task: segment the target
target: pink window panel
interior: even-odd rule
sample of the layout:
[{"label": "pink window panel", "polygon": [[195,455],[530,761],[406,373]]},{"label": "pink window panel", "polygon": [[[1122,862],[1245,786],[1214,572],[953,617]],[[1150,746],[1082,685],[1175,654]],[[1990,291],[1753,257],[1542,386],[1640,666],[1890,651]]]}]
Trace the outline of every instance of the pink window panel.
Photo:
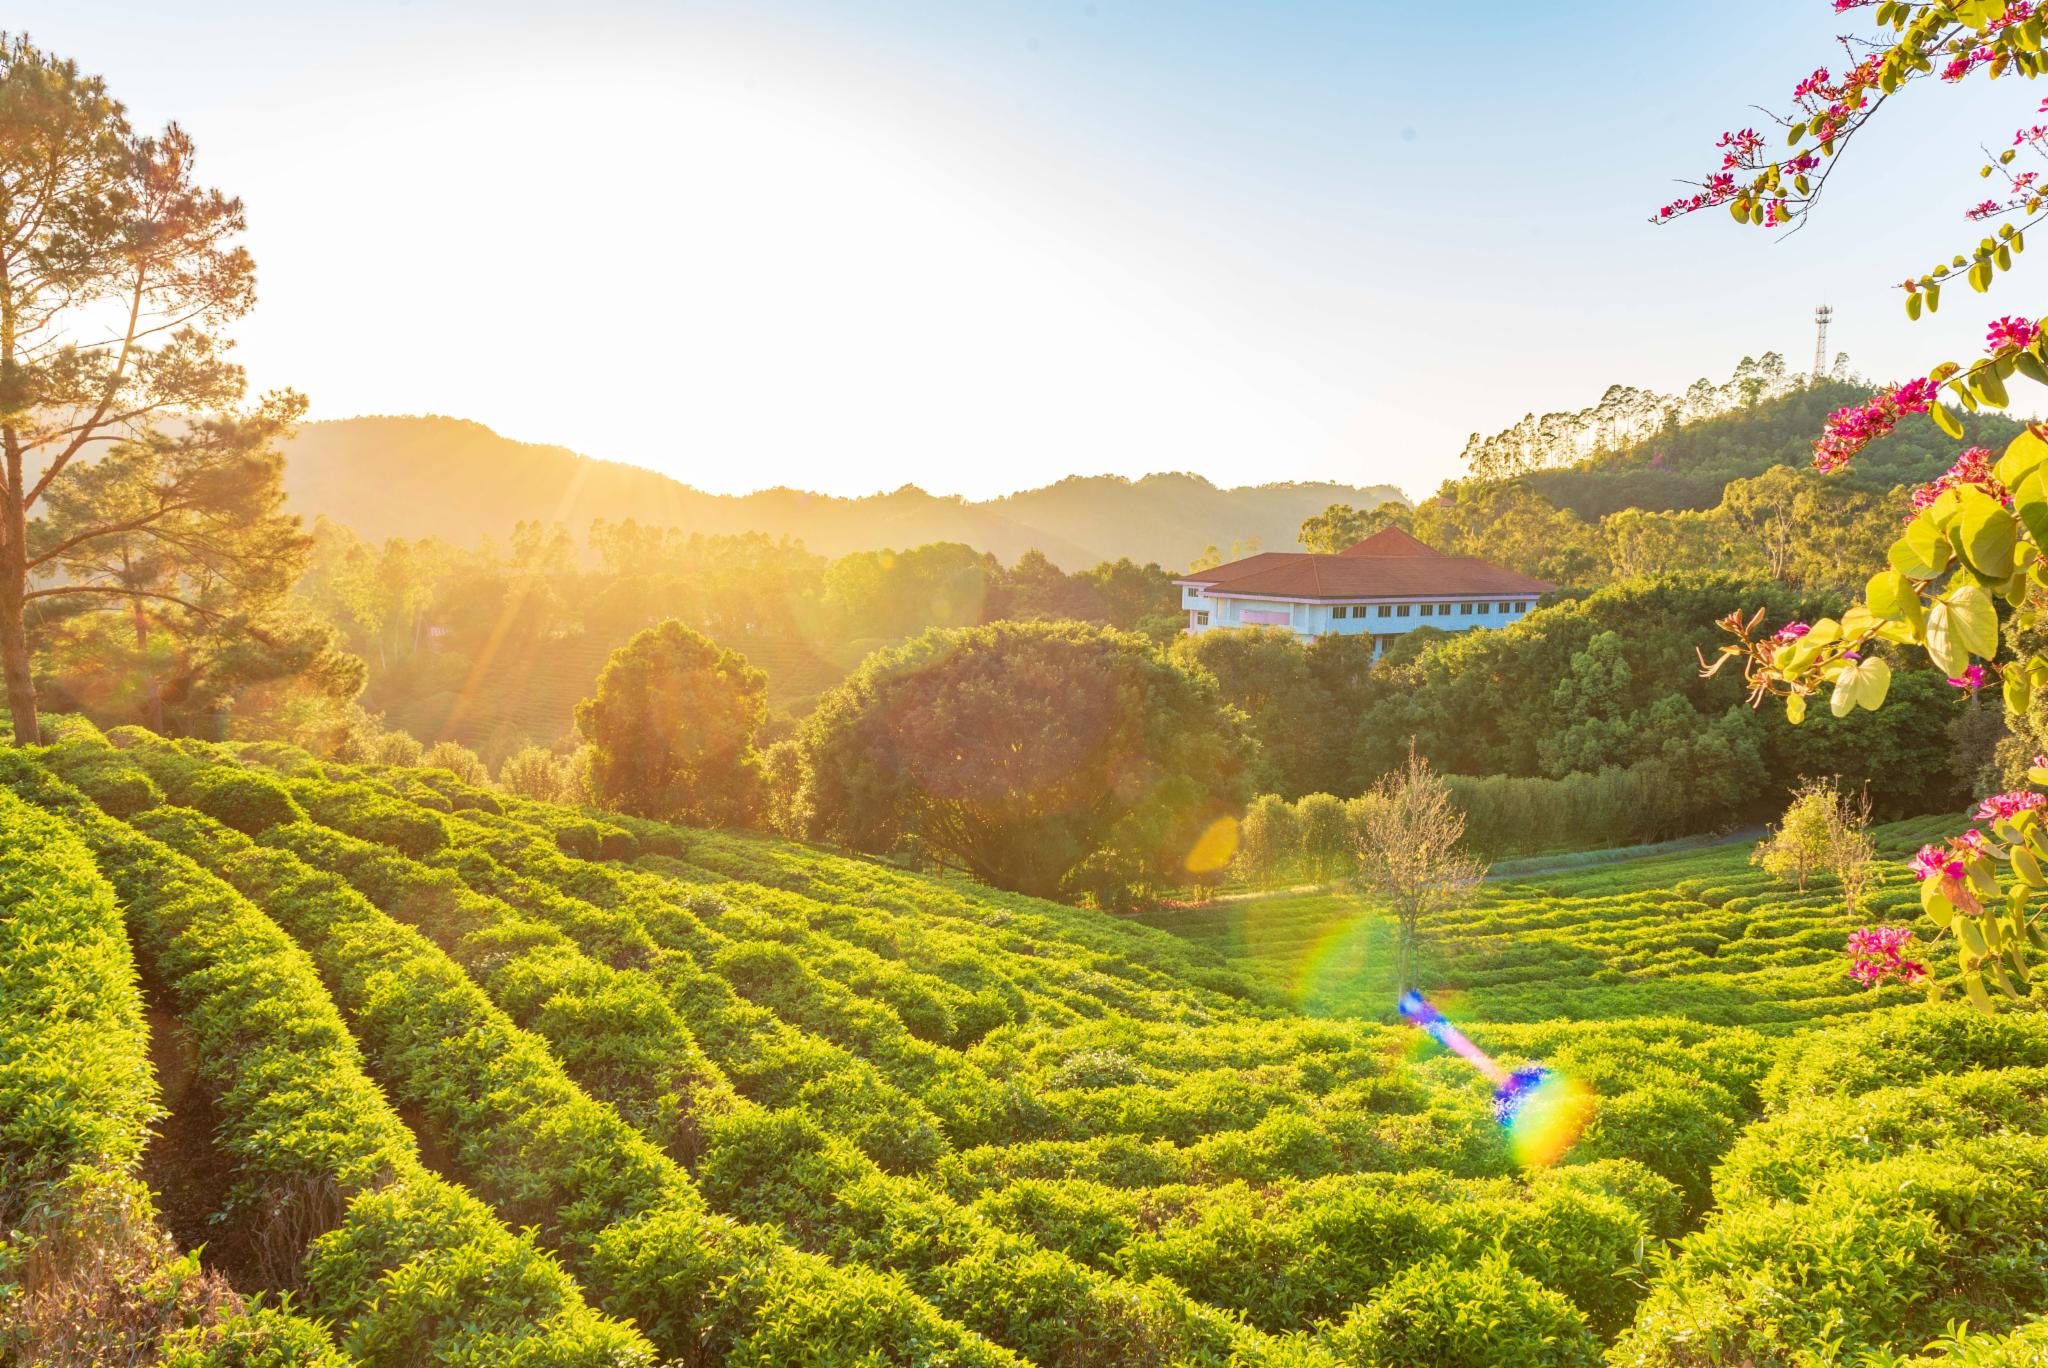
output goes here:
[{"label": "pink window panel", "polygon": [[1285,611],[1246,609],[1241,612],[1241,619],[1245,624],[1260,625],[1290,625],[1292,613]]}]

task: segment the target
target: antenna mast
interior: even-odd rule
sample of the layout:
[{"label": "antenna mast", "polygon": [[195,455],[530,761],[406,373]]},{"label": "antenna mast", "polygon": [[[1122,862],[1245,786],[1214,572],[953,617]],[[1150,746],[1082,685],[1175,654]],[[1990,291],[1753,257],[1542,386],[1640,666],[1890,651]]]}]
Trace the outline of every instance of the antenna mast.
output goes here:
[{"label": "antenna mast", "polygon": [[1817,382],[1823,378],[1827,370],[1826,359],[1827,333],[1833,310],[1827,305],[1822,305],[1815,310],[1816,335],[1816,343],[1812,373],[1812,379]]}]

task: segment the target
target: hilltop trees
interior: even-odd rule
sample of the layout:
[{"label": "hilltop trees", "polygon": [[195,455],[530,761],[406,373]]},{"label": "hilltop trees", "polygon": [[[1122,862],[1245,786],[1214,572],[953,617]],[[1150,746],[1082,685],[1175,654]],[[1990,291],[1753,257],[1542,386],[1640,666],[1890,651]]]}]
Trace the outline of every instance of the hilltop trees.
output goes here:
[{"label": "hilltop trees", "polygon": [[766,676],[737,652],[720,648],[703,635],[673,620],[638,633],[612,656],[597,680],[596,694],[576,707],[576,727],[591,747],[587,785],[597,805],[636,815],[710,826],[739,824],[753,813],[759,798],[760,758],[752,743],[765,715]]},{"label": "hilltop trees", "polygon": [[1207,675],[1181,669],[1135,635],[1080,624],[1001,622],[964,630],[937,630],[869,658],[851,679],[826,695],[797,736],[803,778],[796,802],[810,834],[881,854],[919,845],[996,886],[1046,896],[1086,889],[1105,901],[1134,886],[1183,880],[1185,857],[1212,819],[1247,798],[1251,742]]},{"label": "hilltop trees", "polygon": [[1368,509],[1359,509],[1346,504],[1333,504],[1301,523],[1298,540],[1310,552],[1337,553],[1392,525],[1408,529],[1413,523],[1413,511],[1405,503],[1386,501]]},{"label": "hilltop trees", "polygon": [[279,517],[275,443],[303,413],[303,399],[286,391],[247,405],[244,372],[228,360],[222,329],[254,304],[253,262],[235,240],[245,225],[240,202],[194,182],[194,143],[175,123],[154,137],[137,134],[100,80],[16,37],[0,53],[0,256],[0,664],[16,737],[38,734],[31,654],[55,617],[114,611],[128,616],[139,656],[158,632],[261,677],[261,651],[275,644],[283,672],[319,649],[303,632],[264,621],[305,553],[290,523]]}]

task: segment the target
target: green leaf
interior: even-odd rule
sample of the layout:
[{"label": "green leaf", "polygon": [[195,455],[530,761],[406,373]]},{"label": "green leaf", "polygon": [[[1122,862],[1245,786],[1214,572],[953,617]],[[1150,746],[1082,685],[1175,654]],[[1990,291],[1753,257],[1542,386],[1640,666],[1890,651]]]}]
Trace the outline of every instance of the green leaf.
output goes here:
[{"label": "green leaf", "polygon": [[1968,971],[1963,976],[1963,982],[1966,994],[1975,1008],[1983,1014],[1989,1015],[1995,1012],[1995,1005],[1986,992],[1980,977],[1975,971]]},{"label": "green leaf", "polygon": [[2038,888],[2048,884],[2048,877],[2044,877],[2041,866],[2032,854],[2023,847],[2017,847],[2012,852],[2012,864],[2017,875],[2030,886]]},{"label": "green leaf", "polygon": [[1856,670],[1855,699],[1857,705],[1867,710],[1874,711],[1881,707],[1887,695],[1892,676],[1890,665],[1882,658],[1870,658],[1861,662]]},{"label": "green leaf", "polygon": [[2013,514],[2001,503],[1974,485],[1962,490],[1960,509],[1955,524],[1957,546],[1973,569],[1987,579],[2002,580],[2011,576],[2018,531]]},{"label": "green leaf", "polygon": [[1916,321],[1920,318],[1923,307],[1922,295],[1916,291],[1908,293],[1905,303],[1906,312],[1910,320]]},{"label": "green leaf", "polygon": [[[2029,432],[2023,431],[2010,443],[1994,466],[1994,475],[2009,489],[2014,488],[2028,474],[2039,468],[2048,458],[2048,445]],[[2020,353],[2021,358],[2033,360],[2029,353]]]},{"label": "green leaf", "polygon": [[1949,604],[1954,622],[1961,634],[1963,645],[1973,655],[1989,660],[1996,655],[1998,643],[1998,622],[1995,601],[1982,589],[1973,585],[1965,585],[1951,590],[1944,600]]},{"label": "green leaf", "polygon": [[1936,402],[1929,408],[1929,417],[1941,431],[1953,439],[1961,440],[1964,434],[1961,423],[1951,411],[1942,403]]},{"label": "green leaf", "polygon": [[2025,670],[2009,669],[2004,672],[2002,680],[2002,694],[2007,711],[2017,715],[2025,715],[2030,701],[2031,691]]},{"label": "green leaf", "polygon": [[1907,603],[1917,601],[1917,595],[1908,577],[1897,570],[1887,570],[1872,576],[1866,586],[1865,602],[1871,611],[1885,618],[1901,618],[1907,615]]},{"label": "green leaf", "polygon": [[1905,576],[1919,580],[1930,580],[1940,576],[1949,565],[1952,553],[1946,537],[1930,516],[1923,512],[1908,525],[1904,533],[1889,549],[1888,559],[1893,567]]},{"label": "green leaf", "polygon": [[2016,483],[2008,486],[2014,497],[2014,509],[2037,546],[2048,547],[2048,488],[2044,488],[2044,470],[2032,470]]},{"label": "green leaf", "polygon": [[1853,666],[1837,676],[1835,686],[1830,697],[1830,710],[1833,716],[1839,718],[1845,716],[1854,709],[1856,702],[1856,672]]},{"label": "green leaf", "polygon": [[1805,694],[1794,693],[1787,697],[1786,710],[1788,722],[1794,726],[1801,724],[1805,718],[1807,707]]},{"label": "green leaf", "polygon": [[2009,395],[2002,380],[1998,375],[1996,368],[1990,365],[1983,365],[1972,373],[1972,384],[1979,398],[1986,404],[1994,408],[2006,408],[2009,403]]},{"label": "green leaf", "polygon": [[1997,626],[1995,607],[1989,595],[1976,585],[1960,585],[1934,602],[1929,609],[1926,636],[1926,647],[1932,663],[1949,678],[1960,677],[1968,667],[1972,653],[1988,658],[1995,651]]}]

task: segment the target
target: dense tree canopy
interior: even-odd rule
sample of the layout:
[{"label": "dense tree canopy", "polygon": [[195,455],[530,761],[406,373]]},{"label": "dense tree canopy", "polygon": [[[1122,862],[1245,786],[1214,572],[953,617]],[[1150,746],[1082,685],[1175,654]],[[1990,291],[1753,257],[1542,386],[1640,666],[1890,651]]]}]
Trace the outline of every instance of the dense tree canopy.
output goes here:
[{"label": "dense tree canopy", "polygon": [[758,800],[761,760],[752,743],[765,715],[766,677],[737,652],[722,648],[677,621],[641,631],[615,653],[598,678],[595,695],[577,706],[576,726],[591,747],[588,783],[594,802],[630,814],[713,826],[739,824],[753,816]]},{"label": "dense tree canopy", "polygon": [[1001,887],[1052,896],[1088,877],[1103,886],[1183,879],[1188,853],[1211,821],[1248,797],[1252,744],[1208,675],[1181,668],[1135,635],[1073,623],[1000,623],[963,630],[934,630],[899,648],[879,653],[824,698],[798,735],[804,776],[801,803],[811,834],[879,853],[921,846]]}]

